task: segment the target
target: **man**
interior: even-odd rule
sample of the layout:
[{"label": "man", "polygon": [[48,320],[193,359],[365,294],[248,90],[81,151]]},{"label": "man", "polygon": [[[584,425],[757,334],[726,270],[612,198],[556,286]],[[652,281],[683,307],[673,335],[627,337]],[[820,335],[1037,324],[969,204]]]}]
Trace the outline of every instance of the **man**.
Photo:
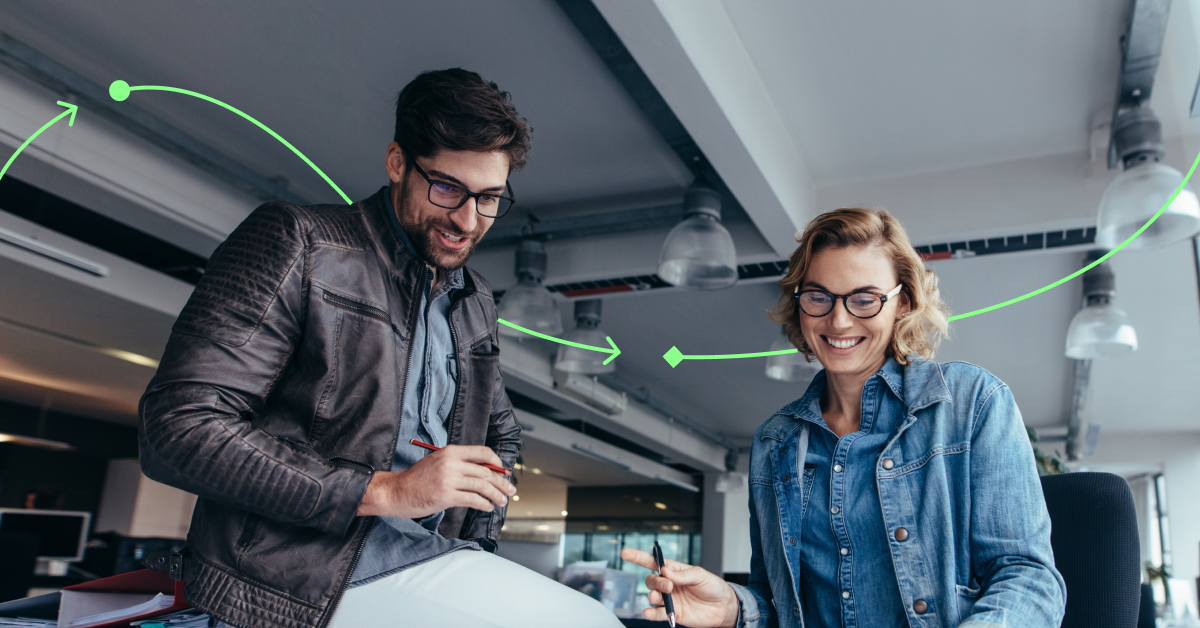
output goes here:
[{"label": "man", "polygon": [[[508,498],[516,492],[507,474],[489,470],[483,464],[514,468],[521,436],[499,374],[496,309],[488,282],[463,266],[489,227],[514,202],[508,173],[524,165],[531,130],[499,88],[469,71],[454,69],[421,74],[400,92],[396,110],[396,133],[384,160],[391,185],[354,206],[300,206],[271,202],[255,210],[220,246],[174,328],[161,365],[140,404],[139,438],[142,468],[149,477],[198,495],[182,571],[187,601],[228,623],[242,628],[416,625],[526,626],[618,624],[599,603],[480,549],[494,550]],[[445,448],[431,454],[413,440]]]}]

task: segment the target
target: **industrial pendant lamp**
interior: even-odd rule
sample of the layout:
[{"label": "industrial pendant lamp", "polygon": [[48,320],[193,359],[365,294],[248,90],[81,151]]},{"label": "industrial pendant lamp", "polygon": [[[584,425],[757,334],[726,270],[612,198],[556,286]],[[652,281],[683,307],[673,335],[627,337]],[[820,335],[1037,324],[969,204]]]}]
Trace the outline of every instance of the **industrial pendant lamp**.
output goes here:
[{"label": "industrial pendant lamp", "polygon": [[[1125,169],[1108,187],[1101,201],[1095,245],[1108,249],[1114,249],[1139,229],[1160,210],[1183,181],[1183,174],[1159,161],[1165,156],[1160,122],[1148,105],[1124,110],[1117,115],[1112,132],[1113,150]],[[1126,250],[1146,250],[1162,247],[1200,233],[1200,205],[1194,192],[1186,185],[1157,220],[1127,246]]]},{"label": "industrial pendant lamp", "polygon": [[[1137,335],[1126,314],[1111,303],[1115,295],[1115,277],[1110,267],[1104,262],[1083,274],[1084,294],[1084,306],[1073,318],[1068,329],[1065,353],[1067,357],[1080,360],[1102,358],[1120,357],[1136,351],[1138,346]],[[1092,252],[1084,263],[1090,263],[1100,256],[1102,252]]]},{"label": "industrial pendant lamp", "polygon": [[662,248],[657,273],[660,278],[673,285],[704,290],[713,290],[733,286],[738,280],[736,252],[732,238],[721,222],[721,205],[720,194],[698,179],[686,191],[684,201],[684,218],[669,234]]},{"label": "industrial pendant lamp", "polygon": [[[799,351],[792,353],[768,356],[766,364],[766,376],[771,379],[786,382],[796,382],[809,381],[820,369],[819,363],[815,364],[809,362]],[[770,351],[796,349],[786,335],[786,325],[783,329],[784,337],[772,344]]]},{"label": "industrial pendant lamp", "polygon": [[[519,326],[548,335],[559,335],[563,330],[560,313],[554,297],[542,284],[547,264],[547,256],[543,243],[533,240],[522,240],[516,252],[515,272],[519,282],[503,294],[498,310],[498,317]],[[528,338],[527,334],[502,324],[499,329],[502,334],[515,337]]]},{"label": "industrial pendant lamp", "polygon": [[[602,302],[599,298],[575,301],[575,312],[576,328],[565,336],[564,340],[595,347],[607,347],[606,334],[599,329]],[[615,363],[603,364],[610,354],[560,344],[555,362],[554,368],[560,371],[570,373],[599,374],[615,371]]]}]

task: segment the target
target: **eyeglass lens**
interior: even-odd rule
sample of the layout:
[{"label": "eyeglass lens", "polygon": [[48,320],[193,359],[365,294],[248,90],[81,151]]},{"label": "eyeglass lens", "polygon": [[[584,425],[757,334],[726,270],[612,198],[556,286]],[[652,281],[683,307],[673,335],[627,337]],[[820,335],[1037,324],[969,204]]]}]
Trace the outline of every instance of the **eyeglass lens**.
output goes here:
[{"label": "eyeglass lens", "polygon": [[[460,207],[467,200],[468,192],[459,187],[445,183],[434,181],[430,183],[429,199],[432,204],[445,208],[452,209]],[[476,198],[478,213],[486,217],[496,217],[504,215],[512,204],[512,200],[496,195],[481,195]]]},{"label": "eyeglass lens", "polygon": [[[868,318],[875,316],[881,311],[883,302],[878,296],[872,293],[856,293],[846,297],[846,306],[850,313],[857,317]],[[837,300],[832,294],[815,291],[806,291],[799,294],[800,306],[807,315],[814,316],[824,316],[832,310]]]}]

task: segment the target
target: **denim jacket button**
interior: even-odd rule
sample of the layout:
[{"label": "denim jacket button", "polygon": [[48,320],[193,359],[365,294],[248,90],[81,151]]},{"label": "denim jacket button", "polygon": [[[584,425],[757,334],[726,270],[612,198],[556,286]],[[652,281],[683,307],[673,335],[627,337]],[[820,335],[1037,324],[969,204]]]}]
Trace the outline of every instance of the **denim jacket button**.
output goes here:
[{"label": "denim jacket button", "polygon": [[909,536],[907,530],[902,527],[895,530],[894,536],[896,540],[902,542],[906,540]]},{"label": "denim jacket button", "polygon": [[917,600],[913,606],[914,611],[918,614],[924,614],[927,610],[928,607],[926,602],[923,600]]},{"label": "denim jacket button", "polygon": [[789,474],[785,474],[782,478],[783,483],[784,482],[788,482],[790,481],[792,476]]},{"label": "denim jacket button", "polygon": [[831,513],[835,515],[839,513],[840,512],[840,508],[836,505],[831,507]]},{"label": "denim jacket button", "polygon": [[840,550],[840,554],[844,556],[848,555],[849,551],[847,547],[842,547]]},{"label": "denim jacket button", "polygon": [[842,595],[841,593],[843,599],[849,599],[850,597],[850,592],[848,591],[842,591]]},{"label": "denim jacket button", "polygon": [[790,536],[789,539],[789,544],[793,546],[797,545],[796,544],[796,540],[794,536]]},{"label": "denim jacket button", "polygon": [[884,469],[889,470],[893,468],[895,464],[893,460],[889,458],[882,459],[882,465]]},{"label": "denim jacket button", "polygon": [[835,472],[841,472],[843,468],[841,464],[835,464],[833,468],[834,473]]}]

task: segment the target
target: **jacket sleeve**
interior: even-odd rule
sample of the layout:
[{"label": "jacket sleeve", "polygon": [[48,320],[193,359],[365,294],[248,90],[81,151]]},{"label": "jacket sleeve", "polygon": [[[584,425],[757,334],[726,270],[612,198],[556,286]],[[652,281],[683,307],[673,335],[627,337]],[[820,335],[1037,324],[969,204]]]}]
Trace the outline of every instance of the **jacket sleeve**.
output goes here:
[{"label": "jacket sleeve", "polygon": [[763,557],[763,550],[757,517],[757,511],[753,490],[751,490],[749,499],[751,548],[752,552],[749,578],[746,586],[730,583],[742,605],[737,628],[778,628],[778,617],[774,614],[773,597],[768,574]]},{"label": "jacket sleeve", "polygon": [[251,417],[262,411],[274,385],[289,359],[302,332],[304,317],[305,230],[299,218],[283,204],[267,204],[254,211],[215,252],[203,277],[177,320],[159,367],[139,405],[139,441],[141,468],[150,479],[272,519],[343,535],[354,518],[372,473],[366,468],[331,463],[307,448],[277,439],[252,424]]},{"label": "jacket sleeve", "polygon": [[[511,403],[505,391],[497,360],[491,411],[485,445],[494,450],[500,458],[503,466],[511,471],[515,466],[521,445],[521,429],[513,412]],[[469,509],[464,526],[463,538],[474,539],[486,539],[495,545],[506,516],[507,505],[488,512]],[[497,337],[498,331],[493,329],[493,338]]]},{"label": "jacket sleeve", "polygon": [[972,570],[979,583],[981,594],[961,627],[998,625],[1055,628],[1060,625],[1065,610],[1066,590],[1064,580],[1055,568],[1050,538],[1051,526],[1033,456],[1018,408],[1009,388],[1001,383],[983,398],[976,409],[971,448],[970,479],[971,501],[971,550]]}]

